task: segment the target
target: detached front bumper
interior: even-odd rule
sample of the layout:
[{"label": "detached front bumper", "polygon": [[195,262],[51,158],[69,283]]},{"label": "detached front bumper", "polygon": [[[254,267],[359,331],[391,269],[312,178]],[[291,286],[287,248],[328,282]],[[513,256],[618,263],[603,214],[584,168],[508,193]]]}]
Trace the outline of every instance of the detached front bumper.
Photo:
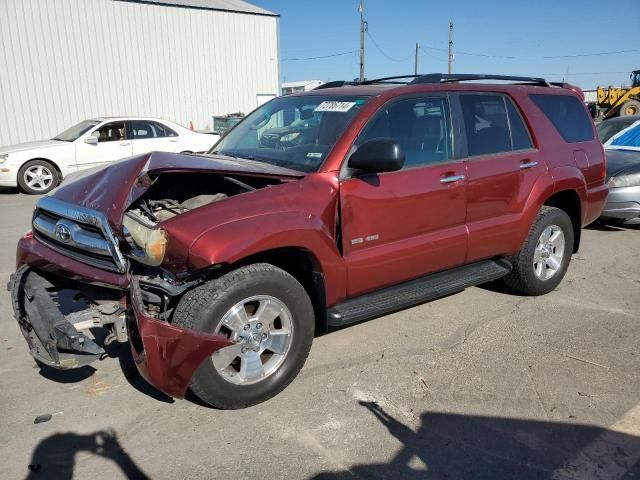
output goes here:
[{"label": "detached front bumper", "polygon": [[136,365],[142,376],[153,386],[168,395],[179,398],[183,397],[194,373],[204,360],[216,351],[234,343],[225,337],[184,329],[152,317],[146,313],[140,286],[135,276],[130,277],[100,270],[64,256],[51,250],[28,234],[20,240],[18,248],[18,269],[12,276],[8,286],[11,294],[15,317],[34,357],[41,362],[58,369],[78,368],[100,358],[104,352],[94,341],[75,328],[77,313],[62,312],[51,295],[51,291],[88,286],[92,289],[109,290],[127,312],[127,327],[131,348]]},{"label": "detached front bumper", "polygon": [[215,352],[234,343],[224,336],[208,334],[182,328],[146,315],[139,284],[135,276],[130,279],[130,291],[131,307],[135,317],[129,320],[129,334],[132,353],[138,370],[147,381],[159,390],[172,397],[183,398],[193,375],[202,362]]}]

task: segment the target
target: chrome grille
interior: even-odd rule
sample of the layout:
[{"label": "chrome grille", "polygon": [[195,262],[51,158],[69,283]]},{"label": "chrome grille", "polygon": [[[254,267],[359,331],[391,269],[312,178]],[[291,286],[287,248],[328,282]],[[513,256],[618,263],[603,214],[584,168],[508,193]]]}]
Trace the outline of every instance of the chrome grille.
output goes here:
[{"label": "chrome grille", "polygon": [[49,247],[69,257],[96,267],[122,273],[126,272],[127,265],[118,247],[105,215],[100,212],[64,202],[50,197],[43,197],[38,201],[32,224],[35,237]]}]

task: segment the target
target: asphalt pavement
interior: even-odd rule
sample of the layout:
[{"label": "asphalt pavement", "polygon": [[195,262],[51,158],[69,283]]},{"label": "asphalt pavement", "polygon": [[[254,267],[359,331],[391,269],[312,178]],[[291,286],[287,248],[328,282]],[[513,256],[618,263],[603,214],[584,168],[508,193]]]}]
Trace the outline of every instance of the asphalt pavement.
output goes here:
[{"label": "asphalt pavement", "polygon": [[[213,479],[376,479],[399,478],[434,479],[640,479],[640,229],[599,226],[584,230],[582,244],[560,288],[545,297],[517,297],[497,284],[477,288],[315,338],[309,359],[298,378],[282,393],[262,405],[239,411],[219,411],[200,405],[192,399],[174,401],[161,395],[137,376],[125,349],[87,368],[69,372],[41,371],[32,360],[12,314],[8,292],[0,293],[0,479],[96,478]],[[0,190],[0,284],[4,286],[15,267],[15,245],[21,234],[28,230],[36,198]],[[39,415],[52,415],[47,422],[33,424]]]}]

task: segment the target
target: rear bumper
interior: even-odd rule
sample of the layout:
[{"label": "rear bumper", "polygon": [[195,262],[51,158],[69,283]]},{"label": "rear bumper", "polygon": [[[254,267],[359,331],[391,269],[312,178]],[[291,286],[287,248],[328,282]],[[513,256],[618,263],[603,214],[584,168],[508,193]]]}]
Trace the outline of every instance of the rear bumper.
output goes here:
[{"label": "rear bumper", "polygon": [[603,208],[607,200],[609,190],[606,185],[602,184],[597,187],[587,189],[586,194],[586,202],[583,223],[583,227],[592,223],[600,216]]},{"label": "rear bumper", "polygon": [[[58,369],[78,368],[99,358],[104,351],[76,329],[70,321],[56,309],[45,289],[38,282],[44,277],[55,289],[69,281],[110,288],[121,300],[121,305],[127,309],[127,322],[130,345],[137,368],[143,377],[153,386],[169,396],[183,398],[193,375],[202,362],[216,351],[234,343],[225,337],[184,329],[147,315],[142,299],[142,293],[135,276],[131,277],[101,270],[68,258],[50,249],[28,234],[19,241],[17,257],[18,269],[12,277],[9,285],[12,295],[14,314],[33,356],[40,361]],[[25,303],[33,303],[33,308],[25,308]],[[32,276],[36,283],[26,283]],[[87,346],[83,352],[81,345]]]},{"label": "rear bumper", "polygon": [[640,186],[628,187],[610,188],[607,200],[601,215],[602,218],[606,218],[622,220],[629,220],[640,216]]},{"label": "rear bumper", "polygon": [[140,287],[134,275],[131,280],[130,287],[131,307],[135,317],[136,324],[132,324],[133,318],[129,323],[129,330],[131,349],[137,367],[142,376],[157,389],[170,396],[179,398],[183,398],[193,375],[204,360],[222,348],[232,345],[234,342],[223,336],[209,334],[181,328],[156,319],[147,315],[144,308]]}]

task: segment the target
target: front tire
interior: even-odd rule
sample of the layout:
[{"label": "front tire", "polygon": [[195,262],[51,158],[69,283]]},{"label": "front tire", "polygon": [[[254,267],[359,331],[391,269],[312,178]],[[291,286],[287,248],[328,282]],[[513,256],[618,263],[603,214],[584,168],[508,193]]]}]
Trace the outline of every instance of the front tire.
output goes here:
[{"label": "front tire", "polygon": [[549,293],[557,287],[565,275],[569,265],[574,245],[574,236],[573,225],[567,213],[555,207],[543,206],[538,215],[521,250],[512,259],[513,271],[504,278],[505,283],[513,289],[525,295],[537,296]]},{"label": "front tire", "polygon": [[636,100],[627,100],[620,108],[620,112],[619,114],[621,117],[632,116],[640,114],[640,102]]},{"label": "front tire", "polygon": [[25,163],[20,169],[18,173],[18,183],[25,193],[36,195],[37,194],[46,194],[58,185],[60,181],[60,176],[56,168],[49,162],[44,160],[36,159]]},{"label": "front tire", "polygon": [[312,304],[304,288],[294,277],[273,265],[262,263],[239,268],[217,279],[212,280],[186,293],[180,301],[173,316],[173,323],[182,327],[226,336],[238,342],[216,352],[200,366],[192,378],[190,389],[203,402],[220,409],[235,409],[248,407],[265,401],[280,392],[296,377],[306,360],[312,343],[315,322]]}]

